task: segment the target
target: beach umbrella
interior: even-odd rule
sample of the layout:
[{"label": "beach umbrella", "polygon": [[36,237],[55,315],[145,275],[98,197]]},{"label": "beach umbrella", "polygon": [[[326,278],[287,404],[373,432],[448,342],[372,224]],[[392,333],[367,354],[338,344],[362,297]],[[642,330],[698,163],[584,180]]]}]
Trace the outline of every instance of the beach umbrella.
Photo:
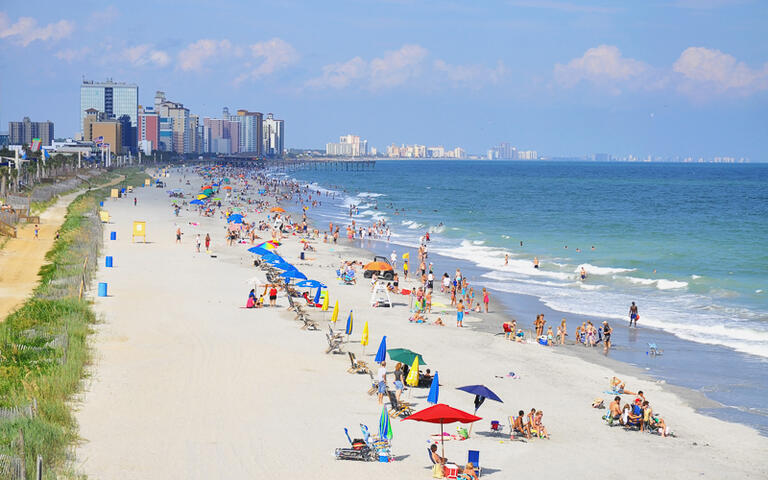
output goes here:
[{"label": "beach umbrella", "polygon": [[[329,307],[329,296],[327,291],[326,294],[323,298],[322,302],[322,306],[321,311],[326,312],[328,311]],[[325,315],[324,318],[325,320]]]},{"label": "beach umbrella", "polygon": [[208,198],[208,196],[204,194],[200,194],[196,196],[197,200],[202,200]]},{"label": "beach umbrella", "polygon": [[262,257],[269,254],[273,254],[269,250],[259,247],[251,247],[247,249],[247,251],[254,254],[261,255]]},{"label": "beach umbrella", "polygon": [[228,190],[232,190],[232,187],[228,185],[227,185],[223,187],[224,189]]},{"label": "beach umbrella", "polygon": [[409,259],[410,255],[410,254],[406,252],[402,256],[402,258],[406,260]]},{"label": "beach umbrella", "polygon": [[427,400],[428,403],[437,404],[439,395],[439,387],[438,372],[436,371],[432,380]]},{"label": "beach umbrella", "polygon": [[195,205],[203,205],[204,203],[204,202],[198,199],[197,199],[190,201],[190,204]]},{"label": "beach umbrella", "polygon": [[383,336],[378,349],[377,353],[375,357],[375,362],[380,363],[386,360],[386,336],[387,335]]},{"label": "beach umbrella", "polygon": [[437,404],[415,413],[401,420],[410,420],[433,423],[439,423],[441,426],[441,436],[442,456],[445,457],[444,448],[444,441],[443,436],[444,424],[448,424],[457,422],[464,423],[471,423],[480,420],[482,418],[454,408],[444,404]]},{"label": "beach umbrella", "polygon": [[234,222],[235,223],[242,223],[243,221],[243,216],[239,214],[231,214],[226,220],[230,223]]},{"label": "beach umbrella", "polygon": [[270,212],[275,213],[284,213],[285,211],[283,208],[279,207],[274,207],[270,209]]},{"label": "beach umbrella", "polygon": [[319,304],[321,299],[320,299],[322,288],[322,286],[319,286],[318,285],[316,294],[313,300],[313,301],[315,304]]},{"label": "beach umbrella", "polygon": [[369,331],[368,322],[366,321],[364,325],[363,331],[362,333],[361,342],[360,342],[363,347],[367,346],[369,342]]},{"label": "beach umbrella", "polygon": [[[305,275],[297,270],[293,269],[295,270],[288,270],[279,275],[283,277],[287,280],[294,279],[298,279],[305,280],[307,279],[306,275]],[[281,267],[276,267],[279,268],[283,268]]]},{"label": "beach umbrella", "polygon": [[207,188],[202,191],[202,193],[209,196],[214,193],[215,193],[213,189],[211,188]]},{"label": "beach umbrella", "polygon": [[221,198],[217,197],[213,198],[212,197],[212,201],[217,201],[215,202],[221,201]]},{"label": "beach umbrella", "polygon": [[384,406],[380,417],[379,426],[379,439],[382,440],[385,438],[391,440],[393,436],[391,423],[389,415],[388,415],[386,406]]},{"label": "beach umbrella", "polygon": [[339,309],[339,303],[337,299],[336,301],[332,312],[331,321],[335,324],[338,319]]},{"label": "beach umbrella", "polygon": [[351,309],[347,320],[347,322],[345,332],[348,336],[352,334],[353,328],[353,313]]},{"label": "beach umbrella", "polygon": [[396,348],[387,350],[391,359],[394,361],[410,364],[413,362],[414,358],[418,358],[420,364],[423,365],[427,365],[427,364],[421,355],[408,349],[402,348]]},{"label": "beach umbrella", "polygon": [[[284,272],[288,272],[293,271],[300,273],[296,268],[296,267],[289,263],[284,261],[273,261],[269,262],[266,262],[275,268],[283,270]],[[300,277],[296,277],[294,278],[298,278]]]},{"label": "beach umbrella", "polygon": [[274,260],[276,259],[280,261],[285,261],[282,257],[273,252],[262,249],[257,247],[252,247],[254,248],[258,251],[265,251],[266,253],[261,253],[262,260],[266,261],[270,260]]},{"label": "beach umbrella", "polygon": [[406,384],[407,384],[413,387],[417,387],[419,379],[419,359],[417,355],[414,359],[408,374],[406,378]]},{"label": "beach umbrella", "polygon": [[485,400],[486,398],[502,403],[504,402],[492,391],[484,385],[469,385],[467,386],[459,387],[456,389],[475,395],[475,401],[474,399],[475,409],[475,414],[479,408]]},{"label": "beach umbrella", "polygon": [[230,183],[230,179],[225,177],[222,181],[224,183]]},{"label": "beach umbrella", "polygon": [[296,284],[298,287],[307,288],[323,288],[326,286],[325,285],[318,281],[314,280],[305,280],[301,281]]},{"label": "beach umbrella", "polygon": [[364,266],[364,270],[381,271],[390,271],[394,268],[389,264],[385,262],[371,262]]}]

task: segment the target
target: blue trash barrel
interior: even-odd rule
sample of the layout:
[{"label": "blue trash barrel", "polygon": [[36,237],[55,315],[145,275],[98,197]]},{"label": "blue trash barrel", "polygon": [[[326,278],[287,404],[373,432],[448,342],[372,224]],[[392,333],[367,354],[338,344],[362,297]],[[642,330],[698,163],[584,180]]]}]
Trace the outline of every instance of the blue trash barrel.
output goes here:
[{"label": "blue trash barrel", "polygon": [[114,231],[110,232],[110,240],[116,240],[116,233],[117,232]]},{"label": "blue trash barrel", "polygon": [[100,206],[103,207],[104,206],[104,202],[102,201],[100,201]]},{"label": "blue trash barrel", "polygon": [[101,297],[107,297],[107,283],[101,282],[98,285],[98,296]]},{"label": "blue trash barrel", "polygon": [[113,257],[111,256],[106,256],[105,261],[105,266],[109,268],[113,267]]}]

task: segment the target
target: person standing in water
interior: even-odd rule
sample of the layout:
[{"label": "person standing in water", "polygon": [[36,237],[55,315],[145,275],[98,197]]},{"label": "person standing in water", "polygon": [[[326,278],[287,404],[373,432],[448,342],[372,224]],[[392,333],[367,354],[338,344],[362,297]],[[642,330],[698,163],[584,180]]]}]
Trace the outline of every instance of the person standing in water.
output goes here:
[{"label": "person standing in water", "polygon": [[535,269],[539,269],[539,261],[538,257],[534,257],[533,264],[533,265]]},{"label": "person standing in water", "polygon": [[505,259],[504,264],[505,266],[508,265],[509,258],[509,254],[507,252],[505,255]]},{"label": "person standing in water", "polygon": [[586,279],[587,275],[587,273],[584,267],[582,265],[580,272],[580,276],[582,281]]},{"label": "person standing in water", "polygon": [[637,320],[639,317],[638,312],[638,308],[635,303],[636,302],[632,302],[630,307],[629,310],[629,315],[630,319],[629,326],[631,328],[634,321],[634,325],[637,329]]}]

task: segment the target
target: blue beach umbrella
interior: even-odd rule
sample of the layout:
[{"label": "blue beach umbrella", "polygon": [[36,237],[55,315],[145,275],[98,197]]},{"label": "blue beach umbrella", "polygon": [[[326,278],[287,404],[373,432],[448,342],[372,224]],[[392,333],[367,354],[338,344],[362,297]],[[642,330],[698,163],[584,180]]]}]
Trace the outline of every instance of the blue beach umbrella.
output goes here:
[{"label": "blue beach umbrella", "polygon": [[281,276],[287,280],[292,279],[296,279],[305,280],[307,279],[306,275],[305,275],[297,270],[296,271],[294,266],[294,270],[288,270],[281,274],[280,276]]},{"label": "blue beach umbrella", "polygon": [[313,300],[313,301],[315,304],[319,304],[320,303],[322,287],[318,287],[317,290],[316,294]]},{"label": "blue beach umbrella", "polygon": [[203,201],[195,199],[190,202],[191,205],[203,205],[204,203]]},{"label": "blue beach umbrella", "polygon": [[379,363],[385,361],[387,352],[386,349],[386,336],[387,335],[383,336],[378,349],[377,353],[375,357],[375,362]]},{"label": "blue beach umbrella", "polygon": [[231,214],[226,220],[230,223],[234,222],[235,223],[242,223],[243,219],[243,216],[239,214]]},{"label": "blue beach umbrella", "polygon": [[[267,262],[275,268],[279,269],[284,270],[284,272],[294,271],[298,272],[297,268],[296,267],[289,263],[282,261],[283,262],[277,261],[279,262]],[[301,278],[299,277],[294,277],[297,278]],[[303,278],[306,279],[306,277]]]},{"label": "blue beach umbrella", "polygon": [[475,414],[479,408],[485,400],[486,398],[502,403],[504,402],[492,391],[488,388],[483,385],[469,385],[467,386],[459,387],[456,389],[475,395],[475,401],[474,399],[475,409]]},{"label": "blue beach umbrella", "polygon": [[[261,254],[262,258],[262,260],[267,261],[274,261],[276,260],[281,261],[285,261],[284,258],[272,252],[270,252],[265,254]],[[253,247],[256,248],[261,248],[259,247]]]},{"label": "blue beach umbrella", "polygon": [[351,309],[350,311],[347,322],[345,332],[347,335],[351,335],[353,330],[353,314]]},{"label": "blue beach umbrella", "polygon": [[382,412],[379,423],[379,437],[382,441],[385,438],[389,440],[393,438],[392,428],[389,416],[387,412],[386,406],[383,406]]},{"label": "blue beach umbrella", "polygon": [[307,288],[326,288],[326,286],[320,282],[315,280],[304,280],[302,281],[301,281],[296,284],[298,287]]},{"label": "blue beach umbrella", "polygon": [[439,395],[439,386],[438,373],[436,370],[433,378],[427,399],[428,403],[437,404]]}]

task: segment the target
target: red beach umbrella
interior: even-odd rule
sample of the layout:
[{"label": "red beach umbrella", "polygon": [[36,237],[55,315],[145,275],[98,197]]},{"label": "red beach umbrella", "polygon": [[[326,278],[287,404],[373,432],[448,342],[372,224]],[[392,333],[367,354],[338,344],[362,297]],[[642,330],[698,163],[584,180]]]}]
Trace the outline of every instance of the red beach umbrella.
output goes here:
[{"label": "red beach umbrella", "polygon": [[413,414],[401,420],[412,420],[433,423],[439,423],[441,426],[441,442],[442,456],[444,457],[443,425],[456,422],[465,423],[471,423],[483,419],[467,412],[456,409],[445,404],[436,404]]}]

